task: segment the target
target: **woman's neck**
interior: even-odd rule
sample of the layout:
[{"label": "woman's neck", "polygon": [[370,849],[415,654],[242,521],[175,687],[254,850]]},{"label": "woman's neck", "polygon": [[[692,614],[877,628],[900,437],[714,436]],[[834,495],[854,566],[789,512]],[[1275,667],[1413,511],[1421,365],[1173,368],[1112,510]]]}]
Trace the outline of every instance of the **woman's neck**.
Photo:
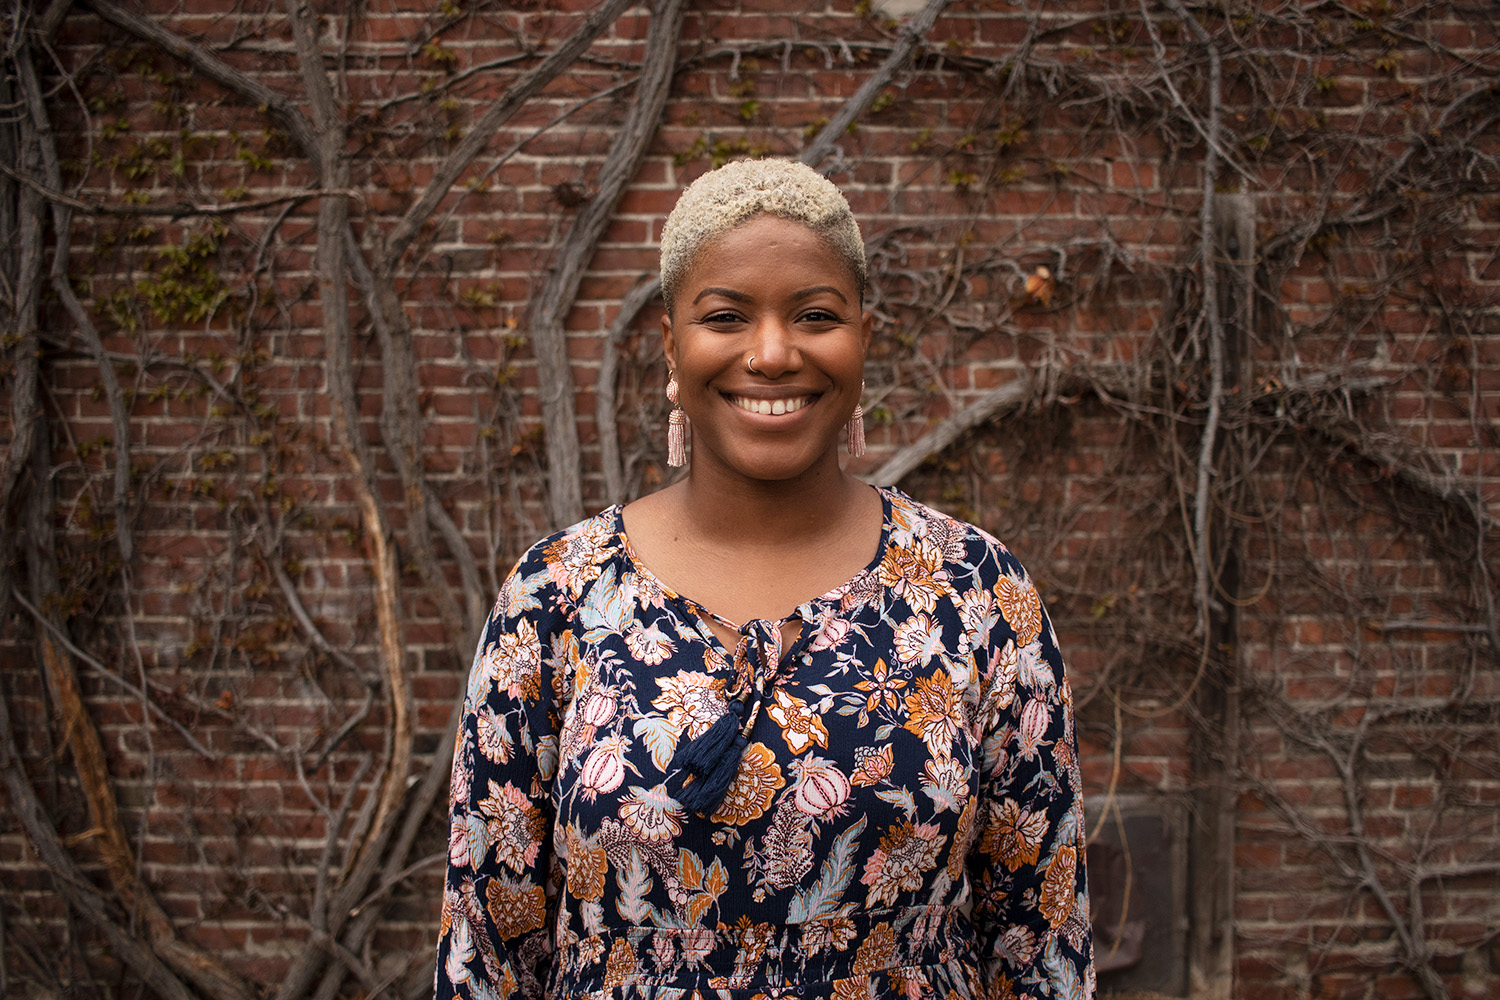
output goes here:
[{"label": "woman's neck", "polygon": [[832,464],[791,480],[770,481],[723,477],[710,472],[695,471],[680,486],[681,515],[685,527],[702,542],[712,544],[721,551],[750,546],[765,548],[796,547],[838,530],[867,497],[869,487]]}]

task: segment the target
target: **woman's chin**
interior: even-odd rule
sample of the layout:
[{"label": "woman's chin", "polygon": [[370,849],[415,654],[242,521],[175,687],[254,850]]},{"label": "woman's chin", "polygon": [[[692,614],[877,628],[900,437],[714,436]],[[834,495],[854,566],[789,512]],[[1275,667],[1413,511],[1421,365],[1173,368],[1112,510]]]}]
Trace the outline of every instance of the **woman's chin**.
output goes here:
[{"label": "woman's chin", "polygon": [[768,482],[788,482],[838,466],[837,447],[819,448],[815,446],[789,447],[783,443],[752,444],[747,442],[707,456],[710,464],[740,478]]}]

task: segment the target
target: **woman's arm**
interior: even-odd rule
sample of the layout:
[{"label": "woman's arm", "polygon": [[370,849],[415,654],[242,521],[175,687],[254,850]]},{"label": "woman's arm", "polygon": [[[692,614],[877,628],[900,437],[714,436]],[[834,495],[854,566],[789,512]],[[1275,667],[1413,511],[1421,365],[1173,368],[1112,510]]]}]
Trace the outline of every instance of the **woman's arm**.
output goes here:
[{"label": "woman's arm", "polygon": [[556,898],[551,837],[555,809],[551,791],[556,769],[559,720],[549,647],[560,616],[545,606],[551,591],[545,584],[546,568],[526,560],[509,576],[487,624],[469,676],[465,713],[457,735],[450,800],[449,864],[443,899],[436,974],[436,1000],[454,997],[482,1000],[543,996],[551,953]]},{"label": "woman's arm", "polygon": [[1002,573],[992,589],[997,605],[982,681],[979,828],[969,860],[984,968],[993,996],[1082,999],[1094,996],[1094,974],[1085,869],[1082,800],[1071,699],[1053,630],[1029,577],[1006,553],[1000,556]]}]

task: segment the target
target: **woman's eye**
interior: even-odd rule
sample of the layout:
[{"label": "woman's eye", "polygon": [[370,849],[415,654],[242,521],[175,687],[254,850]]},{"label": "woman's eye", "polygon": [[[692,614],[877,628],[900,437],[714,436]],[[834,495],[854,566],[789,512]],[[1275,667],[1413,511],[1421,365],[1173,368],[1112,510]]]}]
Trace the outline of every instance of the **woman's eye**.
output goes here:
[{"label": "woman's eye", "polygon": [[819,323],[831,323],[838,322],[840,318],[838,315],[830,311],[821,309],[815,309],[803,314],[801,318],[804,322]]},{"label": "woman's eye", "polygon": [[718,311],[705,316],[702,322],[709,324],[720,325],[736,323],[742,321],[738,314],[728,311]]}]

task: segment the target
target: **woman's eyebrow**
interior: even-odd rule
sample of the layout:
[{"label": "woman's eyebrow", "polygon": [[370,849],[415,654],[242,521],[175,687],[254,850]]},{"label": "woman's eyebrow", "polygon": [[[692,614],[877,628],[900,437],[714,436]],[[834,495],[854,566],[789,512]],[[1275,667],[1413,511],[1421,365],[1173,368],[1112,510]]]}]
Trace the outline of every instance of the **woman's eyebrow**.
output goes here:
[{"label": "woman's eyebrow", "polygon": [[747,303],[753,301],[750,295],[726,288],[712,286],[704,289],[692,300],[694,305],[705,297],[712,295],[718,295],[736,302]]},{"label": "woman's eyebrow", "polygon": [[[710,286],[699,292],[692,301],[694,305],[705,297],[712,295],[718,295],[736,302],[747,303],[752,302],[752,297],[742,292],[722,287]],[[829,285],[820,285],[797,291],[792,296],[792,301],[800,301],[814,296],[821,293],[831,293],[847,304],[848,299],[837,287]]]},{"label": "woman's eyebrow", "polygon": [[799,301],[823,293],[831,293],[835,295],[846,304],[848,301],[845,295],[836,287],[829,285],[824,285],[820,286],[814,286],[794,293],[792,297],[793,301]]}]

